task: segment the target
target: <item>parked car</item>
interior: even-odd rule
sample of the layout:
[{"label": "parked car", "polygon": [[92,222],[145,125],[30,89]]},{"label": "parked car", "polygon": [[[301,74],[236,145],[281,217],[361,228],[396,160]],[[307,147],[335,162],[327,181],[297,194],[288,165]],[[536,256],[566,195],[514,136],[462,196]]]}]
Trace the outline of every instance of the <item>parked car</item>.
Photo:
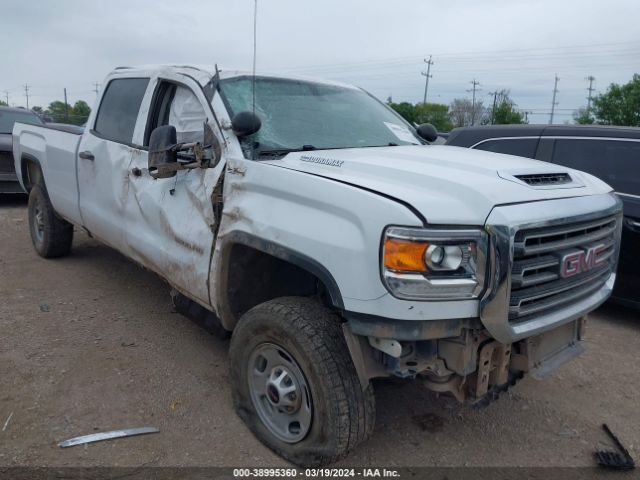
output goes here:
[{"label": "parked car", "polygon": [[453,130],[446,144],[532,158],[588,172],[611,185],[624,203],[624,215],[621,252],[617,278],[612,300],[627,305],[640,308],[640,208],[640,128],[599,126],[511,125],[461,128]]},{"label": "parked car", "polygon": [[[355,86],[275,76],[258,76],[183,66],[117,68],[104,81],[105,88],[82,136],[21,123],[13,127],[14,155],[19,179],[29,194],[29,226],[35,251],[45,258],[67,255],[71,250],[74,224],[164,278],[178,292],[213,313],[232,336],[229,356],[230,378],[236,411],[258,438],[286,459],[301,465],[323,465],[344,456],[372,433],[375,415],[372,378],[393,376],[406,379],[421,376],[426,387],[476,405],[485,405],[527,373],[540,378],[583,351],[584,316],[609,298],[615,277],[623,205],[608,185],[587,173],[521,158],[443,146],[422,145],[438,136],[432,125],[413,127],[385,105]],[[567,181],[557,186],[553,175],[564,175]]]},{"label": "parked car", "polygon": [[5,193],[24,193],[22,188],[15,173],[12,149],[12,137],[11,135],[15,121],[39,125],[43,124],[40,118],[32,111],[20,108],[15,108],[0,106],[0,194]]}]

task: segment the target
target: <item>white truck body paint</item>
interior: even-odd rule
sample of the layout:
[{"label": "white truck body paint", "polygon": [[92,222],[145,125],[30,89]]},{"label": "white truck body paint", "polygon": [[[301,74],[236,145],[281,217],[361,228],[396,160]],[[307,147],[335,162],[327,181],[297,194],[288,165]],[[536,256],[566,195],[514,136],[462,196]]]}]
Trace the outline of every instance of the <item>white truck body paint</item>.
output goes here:
[{"label": "white truck body paint", "polygon": [[[430,224],[457,225],[483,225],[492,208],[501,204],[522,203],[547,199],[591,195],[612,190],[604,182],[588,174],[539,161],[475,150],[478,155],[469,155],[470,150],[458,147],[442,146],[407,146],[316,151],[290,153],[283,159],[270,162],[275,165],[332,178],[378,191],[407,202],[421,212]],[[517,164],[519,174],[568,172],[583,179],[585,186],[572,189],[539,190],[501,178],[499,172],[503,170],[512,170]],[[328,164],[319,163],[327,159]]]},{"label": "white truck body paint", "polygon": [[[39,160],[55,211],[68,220],[91,231],[96,237],[164,277],[176,289],[224,317],[224,252],[227,240],[240,232],[302,254],[326,268],[336,282],[347,311],[405,320],[436,320],[478,317],[478,300],[439,301],[435,302],[401,300],[391,295],[380,280],[380,240],[386,225],[424,227],[422,217],[431,225],[483,227],[494,206],[600,194],[612,191],[606,184],[585,173],[522,158],[445,146],[403,146],[348,149],[290,153],[279,160],[253,161],[245,158],[238,140],[228,127],[231,120],[225,104],[217,92],[209,102],[200,88],[212,79],[214,69],[184,66],[145,66],[115,70],[104,83],[116,78],[149,78],[130,145],[99,141],[91,133],[102,97],[97,100],[78,148],[78,136],[35,126],[17,124],[14,130],[14,156],[19,177],[22,154],[30,154]],[[148,175],[144,134],[155,90],[160,80],[175,81],[187,87],[199,101],[211,126],[220,122],[224,129],[213,128],[223,146],[221,159],[215,168],[179,172],[174,178],[154,180]],[[566,171],[580,178],[581,187],[538,190],[501,177],[499,172],[516,169],[520,172],[551,173]],[[225,170],[223,217],[215,218],[212,205],[213,190]],[[175,113],[196,111],[192,96],[181,96],[186,99]],[[76,152],[91,149],[97,161],[79,160]],[[230,78],[247,73],[222,71],[219,78]],[[192,131],[193,117],[182,121]],[[354,88],[334,81],[324,84]],[[214,238],[214,226],[219,226],[218,237]],[[222,319],[231,328],[234,320]],[[131,175],[137,167],[142,175]]]},{"label": "white truck body paint", "polygon": [[[60,214],[73,223],[80,224],[81,220],[78,199],[78,188],[76,174],[75,156],[81,136],[49,128],[41,127],[37,130],[32,129],[33,125],[17,124],[13,133],[14,155],[17,160],[24,157],[35,159],[40,163],[46,184],[51,184],[48,193],[53,206]],[[16,160],[15,165],[17,177],[24,189],[23,175],[22,166],[23,162]]]}]

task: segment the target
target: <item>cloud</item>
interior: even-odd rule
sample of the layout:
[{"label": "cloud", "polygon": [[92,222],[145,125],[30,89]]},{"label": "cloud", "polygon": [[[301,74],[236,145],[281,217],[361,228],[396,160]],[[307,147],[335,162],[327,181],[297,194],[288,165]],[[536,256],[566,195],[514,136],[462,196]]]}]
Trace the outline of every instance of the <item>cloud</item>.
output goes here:
[{"label": "cloud", "polygon": [[[376,0],[362,1],[258,0],[258,70],[285,71],[357,83],[383,99],[392,94],[395,100],[419,101],[423,95],[422,58],[431,54],[435,57],[429,94],[430,100],[448,103],[455,97],[466,96],[473,77],[481,82],[483,96],[496,89],[508,88],[521,108],[549,110],[555,72],[560,76],[559,108],[569,111],[586,103],[586,75],[597,77],[596,87],[603,91],[610,82],[626,82],[631,78],[640,56],[640,33],[635,24],[640,9],[636,0],[580,1],[537,0],[533,1],[500,0],[441,2],[419,0],[389,1]],[[24,104],[23,84],[31,85],[31,105],[47,105],[50,101],[62,98],[62,88],[67,87],[71,101],[96,98],[91,89],[115,66],[157,63],[216,63],[228,67],[250,69],[252,56],[253,0],[222,1],[112,0],[106,2],[71,0],[32,3],[21,0],[3,0],[0,22],[0,44],[3,48],[0,90],[9,90],[11,103]]]}]

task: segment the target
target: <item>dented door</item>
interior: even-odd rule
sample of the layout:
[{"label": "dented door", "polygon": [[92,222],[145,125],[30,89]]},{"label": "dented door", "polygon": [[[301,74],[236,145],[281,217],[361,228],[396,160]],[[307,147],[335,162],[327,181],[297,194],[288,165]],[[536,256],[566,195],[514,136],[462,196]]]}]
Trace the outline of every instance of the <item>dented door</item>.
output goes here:
[{"label": "dented door", "polygon": [[[205,304],[209,304],[208,276],[216,222],[212,200],[212,193],[224,167],[222,162],[215,168],[202,168],[178,171],[174,178],[154,179],[148,173],[148,150],[136,149],[133,153],[130,165],[128,199],[125,209],[126,239],[129,254],[140,263],[163,276],[176,289]],[[170,124],[176,126],[178,142],[202,141],[204,123],[207,119],[205,99],[197,94],[197,90],[181,84],[166,94],[171,96],[169,111],[154,115],[153,105],[162,105],[163,101],[150,100],[150,128],[161,125]],[[163,80],[159,80],[155,90],[157,94],[162,85]]]}]

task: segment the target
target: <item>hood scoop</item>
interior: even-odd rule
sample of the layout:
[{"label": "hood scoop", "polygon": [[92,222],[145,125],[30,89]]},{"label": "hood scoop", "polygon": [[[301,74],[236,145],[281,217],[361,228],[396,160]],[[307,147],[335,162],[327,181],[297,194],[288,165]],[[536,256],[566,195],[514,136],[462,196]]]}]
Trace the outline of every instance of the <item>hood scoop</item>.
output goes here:
[{"label": "hood scoop", "polygon": [[530,188],[542,190],[558,189],[577,188],[585,186],[580,176],[575,174],[576,172],[568,170],[566,171],[559,171],[558,167],[549,165],[547,172],[544,167],[511,169],[498,171],[498,176],[502,178]]},{"label": "hood scoop", "polygon": [[531,186],[539,186],[560,185],[570,183],[573,181],[570,175],[566,173],[552,173],[532,174],[514,175],[514,177]]}]

